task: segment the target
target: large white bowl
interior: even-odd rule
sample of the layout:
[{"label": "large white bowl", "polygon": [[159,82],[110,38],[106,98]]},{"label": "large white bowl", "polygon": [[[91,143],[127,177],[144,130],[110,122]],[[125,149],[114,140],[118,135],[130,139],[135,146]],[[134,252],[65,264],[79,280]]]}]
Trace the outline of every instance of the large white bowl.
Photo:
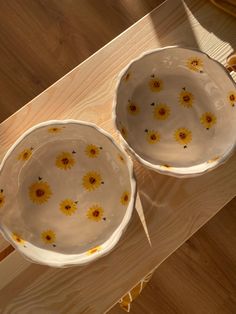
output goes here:
[{"label": "large white bowl", "polygon": [[7,240],[27,258],[35,262],[60,267],[87,263],[109,252],[119,240],[131,217],[134,204],[136,189],[136,184],[134,179],[132,162],[125,152],[117,146],[109,134],[92,124],[71,120],[63,121],[49,121],[35,126],[22,135],[7,153],[0,167],[0,229]]},{"label": "large white bowl", "polygon": [[137,59],[131,62],[122,72],[119,77],[113,108],[113,113],[116,126],[122,138],[124,146],[130,150],[141,163],[158,172],[179,177],[185,177],[198,175],[210,170],[223,163],[233,152],[236,140],[236,92],[235,83],[222,65],[200,51],[177,47],[167,47],[147,52]]}]

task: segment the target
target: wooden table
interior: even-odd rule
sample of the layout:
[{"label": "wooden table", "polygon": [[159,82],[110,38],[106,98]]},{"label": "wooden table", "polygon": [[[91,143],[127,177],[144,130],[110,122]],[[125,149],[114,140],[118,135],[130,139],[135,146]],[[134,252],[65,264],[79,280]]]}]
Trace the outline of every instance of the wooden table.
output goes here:
[{"label": "wooden table", "polygon": [[[196,178],[180,179],[164,176],[148,170],[135,162],[135,169],[138,181],[140,198],[128,229],[116,248],[112,253],[90,265],[65,269],[55,269],[26,262],[16,251],[10,253],[9,245],[1,238],[0,243],[0,313],[32,314],[79,313],[104,313],[111,307],[148,272],[159,265],[236,195],[236,156],[234,155],[227,163],[212,172]],[[126,64],[145,50],[175,44],[199,48],[224,64],[226,58],[236,46],[236,20],[223,13],[206,1],[199,0],[173,1],[169,0],[147,15],[52,86],[29,103],[0,125],[0,158],[23,131],[37,123],[50,119],[72,118],[95,122],[117,138],[111,119],[111,109],[117,75]]]}]

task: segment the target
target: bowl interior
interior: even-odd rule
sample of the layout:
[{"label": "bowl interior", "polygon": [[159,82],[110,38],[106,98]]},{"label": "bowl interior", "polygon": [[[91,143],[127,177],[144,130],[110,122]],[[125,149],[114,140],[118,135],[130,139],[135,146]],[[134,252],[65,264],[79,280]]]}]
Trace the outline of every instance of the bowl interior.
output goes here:
[{"label": "bowl interior", "polygon": [[64,263],[71,259],[88,259],[90,255],[97,254],[108,247],[114,239],[115,234],[122,224],[134,192],[131,183],[131,172],[126,155],[106,136],[93,127],[74,123],[64,124],[57,123],[37,128],[21,140],[5,161],[0,178],[0,182],[2,202],[1,207],[5,209],[1,216],[1,223],[7,231],[9,238],[22,250],[32,258],[41,259],[45,262],[49,259],[53,262]]},{"label": "bowl interior", "polygon": [[206,168],[221,158],[231,149],[235,142],[236,126],[236,93],[234,84],[220,65],[201,52],[180,48],[168,48],[150,53],[133,62],[123,74],[118,86],[115,111],[116,115],[116,124],[124,139],[138,156],[150,164],[171,169],[175,168],[177,172],[186,167],[202,166]]}]

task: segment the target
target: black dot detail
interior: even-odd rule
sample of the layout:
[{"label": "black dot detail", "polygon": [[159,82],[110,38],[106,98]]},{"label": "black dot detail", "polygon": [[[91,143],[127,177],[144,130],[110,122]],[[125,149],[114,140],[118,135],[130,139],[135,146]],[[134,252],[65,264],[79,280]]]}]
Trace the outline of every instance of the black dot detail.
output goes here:
[{"label": "black dot detail", "polygon": [[53,244],[53,247],[56,247],[56,244]]},{"label": "black dot detail", "polygon": [[151,102],[151,106],[154,106],[155,105],[154,101],[152,104]]},{"label": "black dot detail", "polygon": [[184,145],[185,150],[187,147],[187,145]]},{"label": "black dot detail", "polygon": [[146,134],[148,131],[148,129],[145,129]]},{"label": "black dot detail", "polygon": [[106,221],[106,217],[104,217],[103,220]]}]

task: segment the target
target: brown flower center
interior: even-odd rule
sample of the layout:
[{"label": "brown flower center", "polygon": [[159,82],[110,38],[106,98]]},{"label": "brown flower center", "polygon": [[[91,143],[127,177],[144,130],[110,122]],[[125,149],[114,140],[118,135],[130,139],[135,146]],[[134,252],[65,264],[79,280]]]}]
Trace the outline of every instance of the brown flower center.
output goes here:
[{"label": "brown flower center", "polygon": [[96,180],[94,177],[90,177],[89,180],[90,183],[93,184],[97,181]]},{"label": "brown flower center", "polygon": [[51,129],[55,132],[56,130],[57,132],[57,128],[56,128]]},{"label": "brown flower center", "polygon": [[197,60],[194,60],[190,63],[194,66],[197,66],[198,65],[198,61]]},{"label": "brown flower center", "polygon": [[231,101],[235,101],[235,97],[232,93],[229,97]]},{"label": "brown flower center", "polygon": [[98,210],[94,210],[93,212],[93,216],[96,217],[98,217],[100,214]]},{"label": "brown flower center", "polygon": [[134,112],[135,110],[136,112],[136,106],[134,105],[130,105],[130,110]]},{"label": "brown flower center", "polygon": [[50,235],[46,235],[46,238],[49,242],[51,240],[51,236]]},{"label": "brown flower center", "polygon": [[179,135],[179,136],[181,139],[185,139],[186,138],[186,134],[184,132],[180,132]]},{"label": "brown flower center", "polygon": [[160,116],[161,115],[165,115],[166,111],[164,108],[161,108],[159,111]]},{"label": "brown flower center", "polygon": [[155,88],[159,88],[160,86],[160,82],[159,81],[155,81],[154,80],[153,85]]},{"label": "brown flower center", "polygon": [[151,140],[156,140],[156,136],[157,135],[153,134],[150,136]]},{"label": "brown flower center", "polygon": [[206,116],[206,120],[208,123],[212,122],[212,117],[208,116]]},{"label": "brown flower center", "polygon": [[128,197],[127,193],[124,197],[124,201],[127,202],[128,201]]},{"label": "brown flower center", "polygon": [[38,197],[42,197],[45,193],[46,192],[42,189],[37,189],[36,192],[36,196]]},{"label": "brown flower center", "polygon": [[65,165],[67,165],[69,163],[69,159],[66,157],[62,159],[62,163]]},{"label": "brown flower center", "polygon": [[65,208],[66,210],[70,210],[71,208],[71,206],[70,205],[66,205]]},{"label": "brown flower center", "polygon": [[186,102],[189,102],[190,101],[190,97],[188,95],[184,95],[186,96],[183,96],[183,100]]},{"label": "brown flower center", "polygon": [[95,155],[96,153],[95,149],[91,149],[90,152],[92,155]]},{"label": "brown flower center", "polygon": [[0,197],[0,203],[4,202],[3,201],[2,197],[1,199]]},{"label": "brown flower center", "polygon": [[26,151],[23,155],[24,158],[26,159],[28,157],[28,153]]}]

